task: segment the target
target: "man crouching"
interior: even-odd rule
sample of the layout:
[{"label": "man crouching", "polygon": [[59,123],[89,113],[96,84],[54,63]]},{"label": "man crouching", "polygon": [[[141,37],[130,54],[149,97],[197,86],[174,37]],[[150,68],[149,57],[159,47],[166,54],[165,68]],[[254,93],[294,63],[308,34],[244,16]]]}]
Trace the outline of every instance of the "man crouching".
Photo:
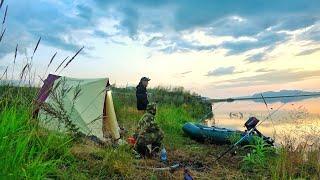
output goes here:
[{"label": "man crouching", "polygon": [[149,157],[160,150],[162,141],[164,136],[163,132],[160,128],[156,123],[155,121],[156,109],[157,109],[155,103],[149,103],[147,107],[146,112],[142,117],[139,122],[138,127],[134,136],[136,140],[135,148],[138,153],[144,156],[148,156]]}]

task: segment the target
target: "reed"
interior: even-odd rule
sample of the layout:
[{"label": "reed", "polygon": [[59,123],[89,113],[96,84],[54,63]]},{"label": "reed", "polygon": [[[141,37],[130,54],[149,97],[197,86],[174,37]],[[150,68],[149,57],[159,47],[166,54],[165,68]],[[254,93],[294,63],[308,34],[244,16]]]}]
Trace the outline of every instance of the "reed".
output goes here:
[{"label": "reed", "polygon": [[0,38],[0,42],[1,42],[3,38],[6,31],[6,27],[1,33]]},{"label": "reed", "polygon": [[51,58],[46,68],[46,70],[44,74],[44,77],[46,75],[49,68],[55,58],[57,54],[57,52],[55,52],[53,56]]},{"label": "reed", "polygon": [[53,56],[51,58],[48,65],[47,64],[47,68],[49,68],[57,54],[57,52],[55,52]]},{"label": "reed", "polygon": [[56,73],[58,70],[62,65],[69,57],[68,55],[64,60],[63,58],[63,60],[58,66],[55,71]]},{"label": "reed", "polygon": [[7,14],[8,10],[8,6],[7,4],[5,11],[4,17],[3,18],[2,25],[4,25],[6,21]]},{"label": "reed", "polygon": [[73,57],[72,55],[72,57],[66,64],[63,68],[64,70],[75,58],[84,48],[84,46],[80,48],[74,55]]},{"label": "reed", "polygon": [[0,78],[0,82],[3,78],[4,76],[7,81],[7,79],[8,67],[8,65]]},{"label": "reed", "polygon": [[31,59],[32,60],[34,56],[34,55],[38,48],[41,41],[41,37],[40,36],[35,47],[32,54]]},{"label": "reed", "polygon": [[2,8],[4,1],[5,0],[1,0],[0,5],[0,10]]}]

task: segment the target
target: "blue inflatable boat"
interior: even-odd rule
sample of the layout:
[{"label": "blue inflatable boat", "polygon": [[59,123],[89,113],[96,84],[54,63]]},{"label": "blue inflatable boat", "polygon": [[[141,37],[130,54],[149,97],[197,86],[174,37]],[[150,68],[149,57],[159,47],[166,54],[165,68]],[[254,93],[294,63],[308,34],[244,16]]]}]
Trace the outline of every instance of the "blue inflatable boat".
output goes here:
[{"label": "blue inflatable boat", "polygon": [[[230,129],[217,127],[213,126],[211,127],[200,124],[190,123],[191,122],[184,124],[183,128],[182,128],[185,134],[186,134],[191,138],[198,141],[202,142],[206,142],[218,144],[226,144],[235,143],[231,141],[236,141],[247,134],[245,131],[241,131]],[[274,141],[272,139],[261,134],[255,127],[259,121],[255,118],[251,118],[245,123],[245,127],[247,127],[247,131],[253,128],[254,128],[254,131],[245,137],[241,143],[239,144],[244,145],[249,144],[253,139],[255,135],[264,139],[267,144],[273,145]]]}]

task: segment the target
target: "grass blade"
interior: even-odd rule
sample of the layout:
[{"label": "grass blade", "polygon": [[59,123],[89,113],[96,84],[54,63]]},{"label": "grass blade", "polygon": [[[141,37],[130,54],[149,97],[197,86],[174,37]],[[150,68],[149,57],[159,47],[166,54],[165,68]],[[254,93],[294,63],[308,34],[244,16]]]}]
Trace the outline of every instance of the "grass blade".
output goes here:
[{"label": "grass blade", "polygon": [[62,65],[69,57],[68,55],[59,65],[56,69],[55,72],[57,72],[57,71]]},{"label": "grass blade", "polygon": [[57,52],[55,52],[55,53],[52,57],[47,67],[49,68],[49,67],[52,63],[57,54]]},{"label": "grass blade", "polygon": [[8,7],[8,5],[7,5],[5,10],[4,19],[3,17],[2,25],[5,23],[7,15]]},{"label": "grass blade", "polygon": [[50,61],[46,69],[44,76],[46,75],[49,68],[57,54],[57,52],[54,52],[56,53],[52,56]]},{"label": "grass blade", "polygon": [[84,48],[84,45],[83,47],[79,49],[76,53],[66,64],[63,69],[67,67],[74,59]]},{"label": "grass blade", "polygon": [[21,74],[20,75],[20,80],[22,80],[27,69],[29,65],[29,63],[27,63],[22,70]]},{"label": "grass blade", "polygon": [[3,32],[1,34],[0,38],[0,42],[1,42],[6,31],[6,27]]},{"label": "grass blade", "polygon": [[34,55],[37,50],[41,40],[41,37],[40,37],[33,52],[31,59],[33,59]]},{"label": "grass blade", "polygon": [[4,2],[4,0],[0,0],[1,1],[0,4],[0,9],[1,9]]},{"label": "grass blade", "polygon": [[2,79],[5,75],[8,76],[6,75],[8,70],[8,65],[5,70],[0,79],[1,81]]},{"label": "grass blade", "polygon": [[14,61],[14,65],[16,60],[18,48],[18,44],[17,43],[15,50]]}]

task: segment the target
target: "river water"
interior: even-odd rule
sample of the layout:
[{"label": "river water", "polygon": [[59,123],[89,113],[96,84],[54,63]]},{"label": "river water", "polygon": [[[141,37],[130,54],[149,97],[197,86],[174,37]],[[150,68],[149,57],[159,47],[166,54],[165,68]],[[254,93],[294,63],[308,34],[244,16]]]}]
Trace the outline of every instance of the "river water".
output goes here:
[{"label": "river water", "polygon": [[[265,135],[274,138],[278,144],[279,144],[289,141],[287,140],[295,141],[295,143],[304,142],[312,143],[316,142],[320,143],[320,97],[316,97],[312,98],[295,100],[275,100],[268,102],[267,100],[267,105],[262,101],[244,101],[224,102],[213,104],[214,118],[205,121],[209,126],[214,125],[219,127],[223,127],[240,130],[245,130],[244,124],[248,118],[254,116],[260,120],[265,120],[257,129],[261,131]],[[269,115],[271,113],[271,118],[266,119]]]}]

